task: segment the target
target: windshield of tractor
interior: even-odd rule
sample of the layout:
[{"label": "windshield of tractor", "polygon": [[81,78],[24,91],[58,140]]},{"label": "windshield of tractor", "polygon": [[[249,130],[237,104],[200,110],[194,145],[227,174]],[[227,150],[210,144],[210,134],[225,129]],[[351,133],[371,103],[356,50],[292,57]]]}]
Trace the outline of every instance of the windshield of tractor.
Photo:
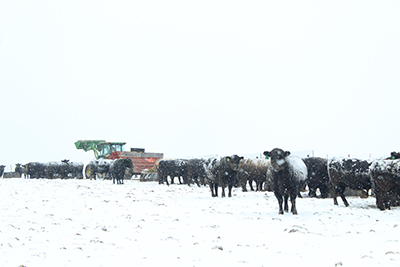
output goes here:
[{"label": "windshield of tractor", "polygon": [[103,156],[108,155],[114,152],[115,151],[124,151],[124,144],[114,144],[108,143],[106,144],[101,144],[100,151],[100,156]]}]

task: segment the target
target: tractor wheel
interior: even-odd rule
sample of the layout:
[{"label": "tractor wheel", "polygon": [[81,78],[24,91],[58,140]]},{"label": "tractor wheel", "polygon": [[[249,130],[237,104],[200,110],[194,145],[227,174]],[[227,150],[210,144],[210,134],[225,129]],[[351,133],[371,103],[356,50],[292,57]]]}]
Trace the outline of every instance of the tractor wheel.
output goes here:
[{"label": "tractor wheel", "polygon": [[86,179],[92,179],[94,178],[95,180],[95,174],[92,170],[93,166],[91,165],[87,165],[85,168],[85,175]]}]

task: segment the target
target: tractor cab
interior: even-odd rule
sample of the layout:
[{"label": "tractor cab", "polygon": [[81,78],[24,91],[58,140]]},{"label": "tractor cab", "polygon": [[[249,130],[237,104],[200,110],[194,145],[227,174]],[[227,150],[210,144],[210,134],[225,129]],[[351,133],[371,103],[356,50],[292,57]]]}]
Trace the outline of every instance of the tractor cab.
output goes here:
[{"label": "tractor cab", "polygon": [[106,158],[106,157],[114,152],[120,152],[125,151],[125,144],[127,143],[113,142],[103,142],[97,145],[97,149],[99,152],[99,157],[102,158]]},{"label": "tractor cab", "polygon": [[110,155],[115,152],[120,152],[125,151],[125,142],[107,142],[104,140],[80,140],[74,143],[77,149],[82,149],[86,152],[92,149],[96,158],[97,159],[102,158],[106,158]]}]

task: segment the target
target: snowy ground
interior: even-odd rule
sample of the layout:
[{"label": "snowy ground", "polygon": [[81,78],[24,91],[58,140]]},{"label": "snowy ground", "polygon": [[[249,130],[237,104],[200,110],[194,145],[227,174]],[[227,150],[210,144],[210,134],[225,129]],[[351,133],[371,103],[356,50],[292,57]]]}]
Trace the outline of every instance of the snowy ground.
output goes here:
[{"label": "snowy ground", "polygon": [[244,192],[236,188],[232,198],[212,198],[208,187],[177,185],[166,186],[153,182],[125,181],[125,185],[114,185],[109,180],[50,180],[0,179],[0,266],[198,266],[290,266],[359,266],[400,266],[400,208],[394,208],[388,211],[381,211],[376,208],[374,198],[363,199],[349,196],[350,207],[346,208],[339,199],[339,206],[334,206],[332,199],[317,199],[305,198],[297,200],[298,216],[290,214],[278,215],[277,201],[271,192]]}]

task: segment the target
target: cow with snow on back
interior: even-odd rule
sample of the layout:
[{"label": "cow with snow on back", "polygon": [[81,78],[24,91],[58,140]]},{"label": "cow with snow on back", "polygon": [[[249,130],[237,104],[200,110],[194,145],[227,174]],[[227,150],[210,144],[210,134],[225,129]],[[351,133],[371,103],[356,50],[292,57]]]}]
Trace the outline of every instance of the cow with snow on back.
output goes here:
[{"label": "cow with snow on back", "polygon": [[307,167],[308,177],[306,183],[309,189],[309,197],[317,197],[317,189],[319,189],[321,194],[321,198],[326,198],[329,196],[331,189],[331,185],[329,179],[327,164],[328,160],[323,158],[315,157],[308,157],[302,159]]},{"label": "cow with snow on back", "polygon": [[367,196],[368,196],[368,192],[371,188],[371,180],[369,172],[369,168],[370,164],[368,161],[354,158],[332,158],[328,160],[328,173],[331,185],[332,184],[334,205],[338,205],[337,196],[339,195],[347,208],[349,204],[345,197],[344,193],[346,188],[349,188],[353,190],[365,190]]},{"label": "cow with snow on back", "polygon": [[228,156],[220,159],[213,158],[215,159],[209,159],[206,163],[207,178],[211,191],[212,197],[218,197],[218,186],[220,186],[222,190],[221,196],[225,198],[225,187],[228,186],[228,197],[232,197],[232,190],[233,186],[237,183],[237,174],[239,170],[239,163],[244,158],[237,155],[232,156]]},{"label": "cow with snow on back", "polygon": [[129,158],[125,158],[123,159],[117,159],[113,161],[110,165],[110,173],[113,180],[113,183],[114,185],[116,180],[117,182],[117,184],[124,184],[124,179],[127,169],[132,169],[135,167],[134,166],[131,159]]},{"label": "cow with snow on back", "polygon": [[[270,157],[271,165],[268,169],[267,174],[267,179],[278,201],[279,209],[279,215],[289,211],[288,204],[288,199],[290,196],[291,206],[291,212],[295,215],[297,215],[296,202],[296,198],[300,191],[303,187],[307,178],[307,168],[301,158],[290,156],[290,151],[284,151],[280,148],[276,148],[271,151],[265,151],[263,155]],[[284,210],[282,206],[284,202]]]},{"label": "cow with snow on back", "polygon": [[381,210],[389,209],[394,206],[400,206],[400,159],[396,159],[392,160],[378,160],[373,162],[369,167],[371,179],[371,185],[376,197],[376,203],[377,207]]}]

